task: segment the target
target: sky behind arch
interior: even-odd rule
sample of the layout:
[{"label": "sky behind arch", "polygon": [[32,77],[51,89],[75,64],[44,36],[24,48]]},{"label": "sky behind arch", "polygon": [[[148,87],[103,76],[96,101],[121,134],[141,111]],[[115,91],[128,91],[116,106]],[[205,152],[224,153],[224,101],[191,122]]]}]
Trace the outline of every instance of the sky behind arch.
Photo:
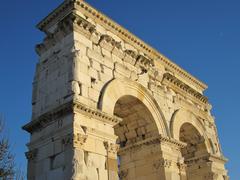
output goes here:
[{"label": "sky behind arch", "polygon": [[[198,78],[208,84],[209,87],[206,93],[213,105],[213,113],[216,119],[221,143],[225,156],[231,160],[227,165],[231,179],[236,180],[240,177],[240,160],[239,156],[240,142],[238,138],[240,137],[240,123],[238,119],[240,96],[240,74],[239,70],[240,66],[240,25],[239,21],[240,17],[240,1],[236,0],[204,0],[200,1],[194,0],[170,0],[166,1],[160,0],[139,1],[135,0],[123,0],[119,1],[105,0],[86,0],[92,5],[135,34],[179,65]],[[17,162],[26,168],[26,163],[24,155],[26,149],[24,145],[28,142],[28,134],[21,130],[21,126],[28,122],[31,117],[31,85],[33,77],[35,65],[38,57],[34,51],[34,46],[42,40],[43,34],[35,28],[35,25],[44,17],[61,3],[61,0],[43,0],[39,1],[27,0],[23,1],[15,0],[1,2],[0,9],[1,24],[0,29],[1,38],[0,49],[0,112],[5,117],[8,130],[8,134],[13,145],[13,150],[16,155]]]}]

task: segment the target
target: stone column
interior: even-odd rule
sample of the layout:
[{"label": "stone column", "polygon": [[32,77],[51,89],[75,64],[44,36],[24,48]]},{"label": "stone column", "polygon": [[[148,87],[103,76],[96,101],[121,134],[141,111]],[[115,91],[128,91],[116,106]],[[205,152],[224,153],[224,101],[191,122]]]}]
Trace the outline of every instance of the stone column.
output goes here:
[{"label": "stone column", "polygon": [[176,140],[168,137],[164,137],[160,136],[160,140],[161,154],[162,158],[159,160],[157,164],[155,162],[155,168],[158,167],[159,171],[159,178],[166,180],[187,180],[186,173],[185,168],[186,170],[186,164],[185,166],[184,161],[181,154],[181,149],[185,147],[187,145],[186,144]]},{"label": "stone column", "polygon": [[108,180],[116,180],[120,179],[118,177],[118,164],[117,153],[119,149],[119,145],[117,145],[117,144],[105,141],[104,144],[104,145],[106,149],[106,168],[108,172]]}]

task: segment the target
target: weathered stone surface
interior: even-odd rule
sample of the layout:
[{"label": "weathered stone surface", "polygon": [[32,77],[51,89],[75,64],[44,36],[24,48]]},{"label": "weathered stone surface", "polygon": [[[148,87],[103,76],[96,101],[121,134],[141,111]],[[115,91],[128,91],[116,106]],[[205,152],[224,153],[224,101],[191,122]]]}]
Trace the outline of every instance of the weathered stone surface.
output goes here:
[{"label": "weathered stone surface", "polygon": [[169,180],[187,179],[201,180],[206,179],[217,180],[228,179],[227,172],[224,166],[226,160],[222,153],[213,116],[211,114],[211,106],[204,95],[204,91],[207,86],[201,82],[105,16],[91,7],[83,1],[66,1],[37,26],[46,33],[46,39],[35,48],[41,60],[37,64],[33,85],[32,110],[32,121],[23,127],[32,136],[28,145],[29,150],[26,154],[28,161],[28,180],[60,179],[67,180],[115,180],[119,179],[140,180],[164,179]]}]

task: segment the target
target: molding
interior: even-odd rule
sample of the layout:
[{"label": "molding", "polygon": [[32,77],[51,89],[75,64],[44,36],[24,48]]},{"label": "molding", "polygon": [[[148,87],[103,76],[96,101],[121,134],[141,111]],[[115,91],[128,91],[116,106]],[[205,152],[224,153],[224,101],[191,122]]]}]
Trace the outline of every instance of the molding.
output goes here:
[{"label": "molding", "polygon": [[73,112],[72,107],[72,102],[68,102],[68,103],[62,105],[45,113],[44,114],[39,116],[38,118],[34,119],[30,122],[21,128],[24,130],[30,133],[32,133],[36,131],[38,131],[49,125],[54,122],[59,118],[64,116]]},{"label": "molding", "polygon": [[164,143],[168,143],[174,146],[178,149],[181,149],[187,146],[187,144],[180,141],[178,141],[172,138],[166,137],[164,137],[160,135],[159,136],[146,139],[135,143],[122,148],[120,148],[119,152],[120,154],[124,152],[128,151],[132,149],[138,148],[146,145],[147,146],[151,145]]},{"label": "molding", "polygon": [[40,30],[46,33],[48,28],[59,21],[65,16],[75,10],[79,10],[81,12],[86,16],[92,18],[96,22],[103,26],[108,30],[119,36],[121,38],[128,43],[136,47],[141,51],[154,60],[161,61],[168,71],[172,71],[177,74],[185,78],[191,83],[192,83],[202,91],[204,91],[208,86],[181,68],[177,65],[161,54],[155,49],[141,40],[140,39],[118,24],[92,7],[87,3],[81,0],[66,0],[56,9],[49,15],[40,22],[37,26]]},{"label": "molding", "polygon": [[74,112],[79,112],[79,113],[87,115],[90,118],[94,118],[99,120],[105,123],[113,125],[113,126],[121,122],[122,120],[122,119],[116,116],[112,115],[108,115],[108,114],[101,111],[97,109],[88,107],[86,105],[79,102],[75,101],[74,106],[73,108]]},{"label": "molding", "polygon": [[198,157],[195,157],[185,160],[186,165],[187,164],[194,164],[194,165],[198,163],[214,162],[218,162],[223,163],[223,164],[227,162],[228,160],[224,157],[223,156],[221,157],[215,155],[209,154],[206,155]]},{"label": "molding", "polygon": [[37,118],[33,120],[29,123],[22,127],[22,129],[30,133],[32,133],[40,130],[56,121],[59,118],[71,113],[78,112],[76,113],[81,113],[86,115],[90,118],[95,118],[105,123],[107,123],[114,126],[115,125],[122,121],[122,119],[116,116],[109,115],[97,109],[91,108],[86,105],[76,101],[72,101],[53,109]]},{"label": "molding", "polygon": [[188,85],[183,82],[176,77],[169,73],[165,73],[163,77],[162,84],[166,85],[172,88],[173,89],[177,89],[176,93],[177,92],[184,92],[181,95],[185,96],[187,94],[190,96],[186,97],[190,99],[190,100],[197,101],[197,103],[204,105],[208,103],[208,98],[192,88]]}]

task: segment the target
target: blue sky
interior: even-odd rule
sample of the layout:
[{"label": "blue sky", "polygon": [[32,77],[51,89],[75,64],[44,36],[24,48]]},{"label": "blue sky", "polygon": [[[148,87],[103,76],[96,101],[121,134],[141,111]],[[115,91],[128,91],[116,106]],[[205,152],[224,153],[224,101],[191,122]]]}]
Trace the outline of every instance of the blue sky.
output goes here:
[{"label": "blue sky", "polygon": [[[88,0],[88,2],[98,9],[103,12],[151,45],[185,69],[209,85],[209,87],[205,94],[209,97],[210,101],[213,105],[213,113],[216,118],[220,139],[225,156],[230,160],[227,166],[232,180],[237,180],[240,176],[240,152],[240,121],[238,117],[240,110],[240,79],[240,25],[239,21],[240,17],[240,1],[236,0],[204,0],[200,1],[194,0],[185,0],[181,1],[177,0],[150,0],[146,1],[128,0],[115,1],[109,0]],[[26,168],[26,163],[24,153],[26,150],[25,145],[28,141],[28,134],[21,130],[21,126],[28,122],[31,116],[31,85],[33,77],[35,65],[38,58],[34,50],[34,46],[42,40],[43,34],[35,28],[36,24],[53,9],[63,1],[59,0],[43,0],[39,1],[27,0],[22,1],[16,0],[2,1],[0,7],[0,15],[1,19],[0,32],[1,37],[0,46],[0,112],[4,117],[6,121],[7,133],[12,143],[12,147],[13,151],[16,155],[17,163]]]}]

